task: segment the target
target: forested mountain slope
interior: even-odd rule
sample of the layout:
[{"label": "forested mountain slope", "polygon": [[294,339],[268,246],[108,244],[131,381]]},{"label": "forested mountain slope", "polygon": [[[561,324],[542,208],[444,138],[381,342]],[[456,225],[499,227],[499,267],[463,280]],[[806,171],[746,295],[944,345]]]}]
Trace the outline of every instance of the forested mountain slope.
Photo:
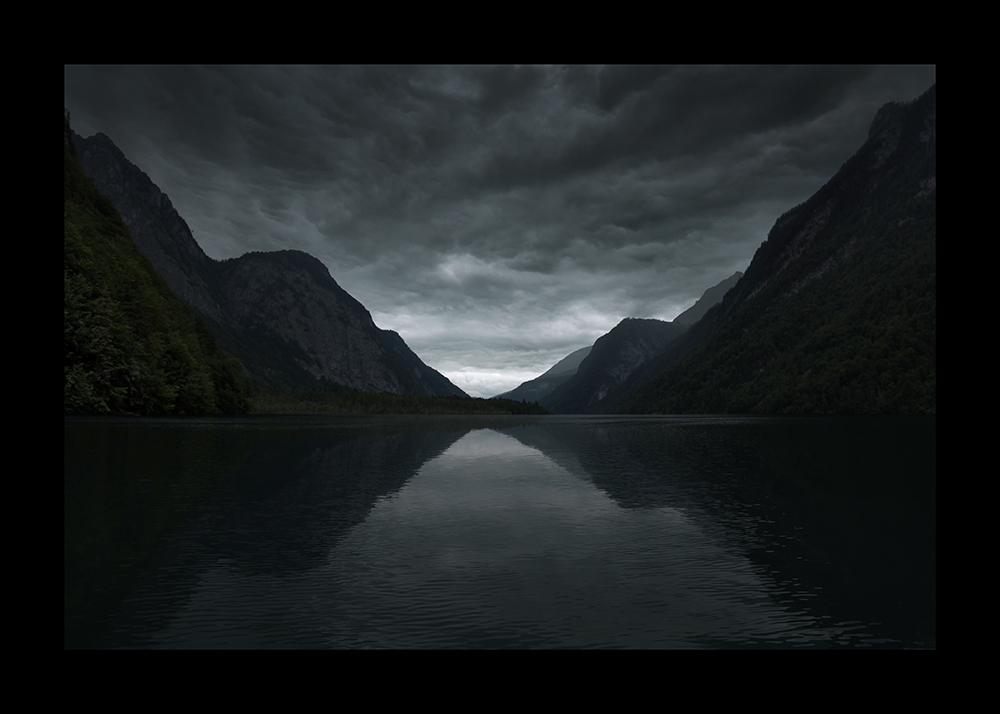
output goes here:
[{"label": "forested mountain slope", "polygon": [[377,328],[365,306],[342,289],[318,259],[300,251],[255,252],[216,262],[202,251],[188,226],[167,197],[143,171],[129,161],[108,136],[100,133],[86,139],[69,133],[87,174],[120,212],[139,246],[176,294],[201,315],[222,346],[242,361],[257,390],[292,389],[349,390],[424,395],[466,395],[462,390],[420,360],[397,333]]},{"label": "forested mountain slope", "polygon": [[128,229],[114,205],[95,188],[75,156],[67,118],[64,166],[64,408],[66,414],[182,414],[245,413],[250,409],[250,383],[239,361],[226,356],[201,320],[170,289],[148,259],[136,246]]},{"label": "forested mountain slope", "polygon": [[909,103],[891,103],[880,109],[872,123],[866,143],[817,194],[780,217],[736,286],[657,361],[655,375],[615,409],[631,413],[930,413],[936,412],[936,87]]}]

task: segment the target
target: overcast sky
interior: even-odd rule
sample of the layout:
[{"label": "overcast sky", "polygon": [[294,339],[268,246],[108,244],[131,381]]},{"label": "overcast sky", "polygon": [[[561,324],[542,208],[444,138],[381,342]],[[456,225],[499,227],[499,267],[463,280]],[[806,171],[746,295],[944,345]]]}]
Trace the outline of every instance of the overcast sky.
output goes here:
[{"label": "overcast sky", "polygon": [[299,249],[320,258],[337,282],[369,309],[377,326],[397,331],[422,360],[473,396],[493,396],[539,375],[568,353],[592,343],[626,317],[671,319],[692,305],[704,291],[747,265],[779,215],[811,196],[861,146],[876,110],[887,101],[912,101],[935,82],[935,66],[612,66],[345,66],[65,66],[65,101],[74,130],[86,138],[102,131],[167,194],[208,256],[221,260],[252,251]]}]

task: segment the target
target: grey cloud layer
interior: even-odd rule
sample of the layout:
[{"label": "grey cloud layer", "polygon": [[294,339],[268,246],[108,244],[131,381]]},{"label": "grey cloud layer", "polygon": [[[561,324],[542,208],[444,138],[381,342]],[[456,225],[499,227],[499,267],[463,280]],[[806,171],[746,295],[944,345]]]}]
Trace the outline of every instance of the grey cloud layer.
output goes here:
[{"label": "grey cloud layer", "polygon": [[371,310],[379,326],[397,330],[423,359],[472,393],[495,394],[539,373],[571,350],[589,343],[626,316],[670,318],[693,303],[703,290],[745,266],[777,216],[818,189],[860,145],[876,109],[887,101],[913,99],[934,82],[934,67],[169,67],[66,67],[66,102],[78,133],[105,132],[168,194],[210,256],[226,259],[250,250],[299,248],[323,260],[340,283]]}]

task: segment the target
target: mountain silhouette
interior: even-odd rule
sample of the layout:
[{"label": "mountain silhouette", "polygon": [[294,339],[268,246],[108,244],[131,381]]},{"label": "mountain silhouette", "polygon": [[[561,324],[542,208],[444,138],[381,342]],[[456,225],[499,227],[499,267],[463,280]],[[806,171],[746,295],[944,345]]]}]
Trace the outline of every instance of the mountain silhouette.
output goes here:
[{"label": "mountain silhouette", "polygon": [[591,352],[592,345],[577,350],[561,360],[543,374],[538,377],[523,383],[513,390],[496,396],[503,398],[530,401],[534,402],[547,396],[551,391],[574,375],[577,371],[581,362]]},{"label": "mountain silhouette", "polygon": [[662,353],[681,334],[686,330],[688,326],[652,319],[625,318],[612,330],[597,340],[575,373],[538,402],[543,406],[557,413],[598,413],[607,411],[608,406],[618,400],[627,388],[632,375],[645,364]]},{"label": "mountain silhouette", "polygon": [[670,322],[655,320],[636,320],[628,319],[598,341],[601,345],[598,356],[587,361],[583,376],[575,378],[597,344],[574,351],[539,377],[521,384],[516,389],[498,396],[537,402],[557,411],[598,411],[624,396],[629,386],[633,384],[635,373],[669,346],[673,340],[717,303],[742,275],[739,271],[706,291],[694,305]]},{"label": "mountain silhouette", "polygon": [[341,288],[319,260],[301,251],[256,252],[219,262],[206,255],[166,195],[101,132],[87,139],[71,133],[76,153],[95,186],[114,204],[131,231],[140,250],[147,255],[174,293],[200,314],[226,352],[240,359],[257,389],[341,389],[423,395],[467,395],[438,372],[424,364],[397,333],[378,328],[363,305]]},{"label": "mountain silhouette", "polygon": [[934,413],[936,409],[936,85],[911,102],[886,104],[876,113],[864,144],[819,191],[779,217],[742,277],[712,309],[643,370],[642,383],[614,409],[630,413]]}]

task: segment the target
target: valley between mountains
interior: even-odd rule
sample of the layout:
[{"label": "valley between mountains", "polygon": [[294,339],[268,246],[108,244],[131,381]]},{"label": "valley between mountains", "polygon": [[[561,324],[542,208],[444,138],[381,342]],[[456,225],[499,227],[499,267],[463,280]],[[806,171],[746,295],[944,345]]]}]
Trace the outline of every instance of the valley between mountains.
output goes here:
[{"label": "valley between mountains", "polygon": [[931,414],[936,412],[936,87],[910,102],[886,104],[873,119],[866,142],[814,196],[778,217],[746,269],[707,289],[699,302],[670,322],[626,317],[592,345],[575,350],[543,374],[494,399],[473,399],[414,353],[398,333],[378,328],[365,306],[346,292],[320,261],[301,251],[254,252],[219,262],[206,255],[168,197],[103,134],[81,138],[65,123],[65,409],[67,414],[174,414],[327,411],[590,413]]}]

